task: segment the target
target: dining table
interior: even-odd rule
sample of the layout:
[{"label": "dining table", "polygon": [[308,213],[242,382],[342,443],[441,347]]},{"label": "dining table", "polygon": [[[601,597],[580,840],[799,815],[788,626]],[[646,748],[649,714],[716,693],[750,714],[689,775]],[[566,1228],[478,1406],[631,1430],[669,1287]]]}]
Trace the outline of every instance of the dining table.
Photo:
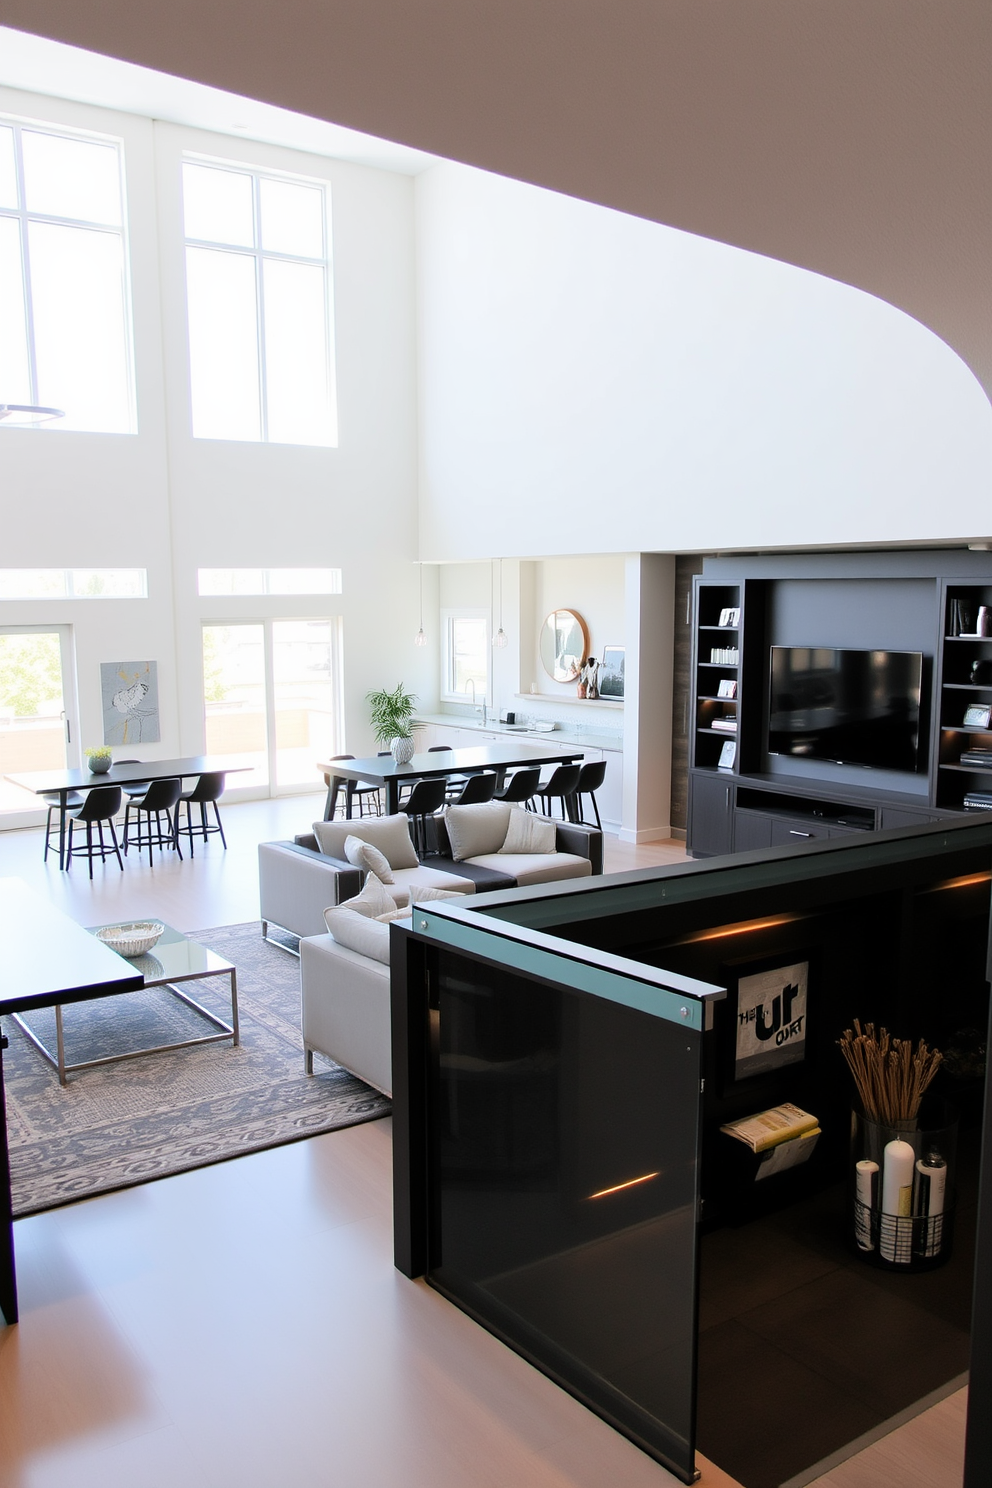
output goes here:
[{"label": "dining table", "polygon": [[115,762],[108,771],[96,773],[86,769],[69,769],[8,774],[4,778],[24,789],[40,796],[59,796],[59,867],[65,869],[66,810],[70,794],[109,785],[129,786],[174,777],[191,777],[209,773],[230,774],[250,771],[253,766],[235,758],[204,755],[170,759],[127,762]]},{"label": "dining table", "polygon": [[476,774],[492,771],[501,777],[507,770],[519,767],[570,764],[583,760],[583,750],[574,746],[548,748],[513,741],[505,744],[490,744],[464,749],[436,750],[414,755],[407,763],[399,764],[389,755],[360,759],[334,759],[318,763],[316,767],[329,781],[324,820],[333,811],[336,792],[334,778],[379,786],[385,789],[387,814],[393,815],[398,811],[400,788],[423,779]]}]

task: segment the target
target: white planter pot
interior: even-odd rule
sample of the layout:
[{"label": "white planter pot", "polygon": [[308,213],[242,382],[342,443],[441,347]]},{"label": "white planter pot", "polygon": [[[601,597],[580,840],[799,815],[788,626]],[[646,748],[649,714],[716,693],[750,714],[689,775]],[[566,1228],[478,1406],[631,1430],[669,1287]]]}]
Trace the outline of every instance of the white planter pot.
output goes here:
[{"label": "white planter pot", "polygon": [[392,740],[390,748],[394,759],[398,764],[406,764],[412,759],[415,752],[415,746],[413,736],[403,738],[397,737]]}]

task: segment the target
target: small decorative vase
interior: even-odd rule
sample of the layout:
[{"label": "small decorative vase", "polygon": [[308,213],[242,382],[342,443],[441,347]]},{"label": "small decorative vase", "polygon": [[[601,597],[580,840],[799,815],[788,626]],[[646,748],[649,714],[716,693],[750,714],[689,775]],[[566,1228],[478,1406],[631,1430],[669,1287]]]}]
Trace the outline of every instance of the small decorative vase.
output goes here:
[{"label": "small decorative vase", "polygon": [[111,767],[112,761],[111,756],[94,756],[88,758],[87,764],[91,773],[98,774],[107,773]]},{"label": "small decorative vase", "polygon": [[412,759],[415,752],[415,746],[413,736],[407,737],[395,737],[391,742],[390,750],[396,763],[401,764],[406,764]]}]

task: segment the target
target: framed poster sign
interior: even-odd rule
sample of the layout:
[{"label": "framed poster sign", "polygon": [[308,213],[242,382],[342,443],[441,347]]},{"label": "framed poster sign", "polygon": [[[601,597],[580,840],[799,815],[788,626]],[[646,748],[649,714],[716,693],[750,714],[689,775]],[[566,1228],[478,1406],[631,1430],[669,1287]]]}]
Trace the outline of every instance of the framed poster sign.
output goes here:
[{"label": "framed poster sign", "polygon": [[734,1082],[769,1073],[787,1065],[803,1062],[806,1051],[809,962],[804,960],[773,966],[764,965],[749,972],[744,969],[738,978],[735,1026],[735,1042],[732,1078]]}]

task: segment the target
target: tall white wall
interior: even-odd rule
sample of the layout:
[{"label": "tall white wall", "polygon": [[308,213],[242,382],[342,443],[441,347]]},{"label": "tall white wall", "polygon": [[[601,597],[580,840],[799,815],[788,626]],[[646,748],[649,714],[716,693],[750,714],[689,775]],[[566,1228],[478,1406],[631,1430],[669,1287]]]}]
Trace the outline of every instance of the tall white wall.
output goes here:
[{"label": "tall white wall", "polygon": [[[413,691],[436,695],[436,653],[412,645],[417,626],[415,329],[411,179],[397,174],[39,96],[0,90],[0,111],[120,136],[124,140],[133,291],[138,414],[137,436],[108,436],[42,431],[0,430],[0,499],[3,515],[3,566],[143,566],[149,570],[149,599],[142,601],[73,601],[0,604],[0,624],[68,622],[74,625],[83,742],[100,742],[99,661],[151,657],[159,663],[163,741],[144,750],[148,757],[197,752],[204,746],[199,621],[301,614],[342,616],[344,632],[345,740],[352,753],[371,747],[364,692],[402,679]],[[329,182],[334,266],[334,313],[340,444],[334,450],[193,440],[190,429],[179,164],[184,150],[313,177]],[[303,600],[201,600],[195,591],[198,566],[340,566],[343,595]]]},{"label": "tall white wall", "polygon": [[860,291],[756,255],[464,166],[443,162],[416,178],[420,312],[421,544],[427,559],[469,559],[499,549],[508,554],[702,550],[957,540],[989,535],[992,476],[992,409],[970,371],[944,343],[908,316]]}]

